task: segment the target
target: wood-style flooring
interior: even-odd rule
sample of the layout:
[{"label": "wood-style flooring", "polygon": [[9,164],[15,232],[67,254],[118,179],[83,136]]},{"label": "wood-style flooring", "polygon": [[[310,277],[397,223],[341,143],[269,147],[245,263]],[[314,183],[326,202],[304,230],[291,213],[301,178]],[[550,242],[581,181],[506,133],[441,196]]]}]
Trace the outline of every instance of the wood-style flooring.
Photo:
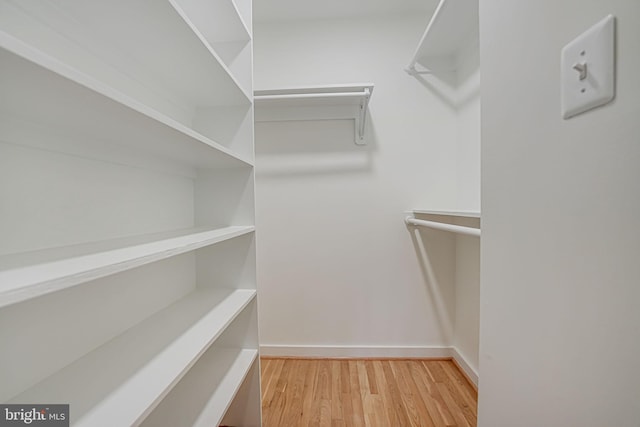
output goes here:
[{"label": "wood-style flooring", "polygon": [[477,393],[451,360],[382,360],[261,358],[262,382],[262,409],[263,427],[325,427],[371,426],[376,427],[475,427],[477,416]]}]

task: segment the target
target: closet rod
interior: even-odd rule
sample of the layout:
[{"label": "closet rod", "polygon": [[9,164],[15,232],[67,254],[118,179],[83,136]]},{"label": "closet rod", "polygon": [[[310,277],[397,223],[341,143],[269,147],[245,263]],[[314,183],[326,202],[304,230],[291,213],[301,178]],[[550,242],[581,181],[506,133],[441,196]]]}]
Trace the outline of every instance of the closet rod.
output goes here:
[{"label": "closet rod", "polygon": [[410,217],[405,217],[405,224],[410,225],[431,228],[452,232],[462,234],[470,235],[480,237],[481,233],[480,229],[469,227],[450,224],[421,220]]}]

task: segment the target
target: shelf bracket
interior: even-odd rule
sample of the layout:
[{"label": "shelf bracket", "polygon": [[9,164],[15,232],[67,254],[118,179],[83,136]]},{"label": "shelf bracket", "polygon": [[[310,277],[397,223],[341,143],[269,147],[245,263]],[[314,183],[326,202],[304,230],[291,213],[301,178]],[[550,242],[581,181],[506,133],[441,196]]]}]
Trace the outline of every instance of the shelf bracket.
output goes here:
[{"label": "shelf bracket", "polygon": [[430,69],[424,68],[420,69],[420,70],[416,68],[416,63],[414,62],[404,70],[411,76],[434,74],[433,73]]},{"label": "shelf bracket", "polygon": [[369,83],[368,84],[324,86],[301,88],[258,90],[254,91],[255,115],[255,122],[276,121],[307,120],[335,120],[350,119],[354,121],[354,141],[356,145],[366,145],[366,120],[368,112],[368,105],[375,85]]},{"label": "shelf bracket", "polygon": [[355,143],[358,145],[365,145],[366,143],[364,138],[365,134],[365,125],[368,108],[368,105],[371,94],[371,90],[368,88],[364,88],[364,95],[362,100],[360,104],[360,109],[358,118],[356,121],[356,126]]}]

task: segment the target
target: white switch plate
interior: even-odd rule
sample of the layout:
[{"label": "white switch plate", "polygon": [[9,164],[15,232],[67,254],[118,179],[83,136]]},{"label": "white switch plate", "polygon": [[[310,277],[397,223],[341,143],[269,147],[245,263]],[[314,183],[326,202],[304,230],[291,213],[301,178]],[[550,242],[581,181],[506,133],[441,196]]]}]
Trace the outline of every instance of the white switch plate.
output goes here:
[{"label": "white switch plate", "polygon": [[561,91],[562,95],[561,104],[563,118],[567,119],[586,111],[609,102],[615,97],[615,71],[614,67],[615,57],[614,18],[611,14],[607,16],[568,44],[562,49],[561,60]]}]

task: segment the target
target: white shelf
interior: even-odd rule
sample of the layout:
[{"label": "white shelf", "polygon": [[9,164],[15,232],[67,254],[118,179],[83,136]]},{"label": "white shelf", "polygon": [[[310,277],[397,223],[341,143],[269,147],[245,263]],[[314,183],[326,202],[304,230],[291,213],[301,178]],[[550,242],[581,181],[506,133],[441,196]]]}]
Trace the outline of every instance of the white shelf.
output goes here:
[{"label": "white shelf", "polygon": [[[414,226],[435,229],[443,231],[480,237],[481,233],[480,226],[481,215],[480,212],[468,211],[413,210],[405,213],[414,215],[405,217],[405,224],[409,226]],[[427,217],[428,220],[417,218],[418,217]]]},{"label": "white shelf", "polygon": [[254,90],[254,101],[256,106],[290,106],[294,107],[316,105],[360,105],[367,102],[373,90],[374,85],[370,83],[364,84],[340,85],[334,85],[307,87]]},{"label": "white shelf", "polygon": [[[256,290],[197,290],[174,304],[152,316],[21,394],[13,398],[11,402],[35,402],[68,403],[71,408],[71,422],[74,426],[103,427],[138,425],[170,391],[233,320],[255,298]],[[231,374],[230,382],[238,379]]]},{"label": "white shelf", "polygon": [[[241,82],[229,65],[228,60],[224,54],[227,50],[224,46],[230,44],[237,44],[246,45],[251,39],[251,32],[243,20],[233,0],[215,0],[211,1],[201,0],[168,0],[187,25],[216,60],[219,65],[247,99],[251,98],[250,88],[247,87],[248,82]],[[209,106],[213,105],[210,100],[208,104],[200,104],[200,106]]]},{"label": "white shelf", "polygon": [[[63,61],[109,84],[119,87],[115,82],[133,83],[143,92],[151,88],[158,94],[165,93],[164,99],[183,102],[186,106],[200,107],[249,103],[251,92],[241,87],[213,49],[212,43],[250,38],[233,4],[228,0],[218,0],[210,3],[194,0],[186,0],[131,2],[126,0],[114,0],[107,2],[48,1],[25,2],[8,0],[2,5],[0,23],[11,32]],[[209,31],[216,23],[218,29]],[[201,25],[206,16],[207,24]]]},{"label": "white shelf", "polygon": [[[219,379],[213,402],[202,412],[217,419],[238,407],[256,415],[254,425],[260,425],[257,316],[254,227],[255,210],[253,172],[254,143],[251,0],[111,0],[107,2],[75,0],[0,0],[0,147],[4,161],[2,195],[11,208],[0,211],[4,226],[0,260],[0,315],[11,328],[0,328],[1,363],[12,368],[0,386],[3,401],[67,403],[71,408],[71,425],[93,427],[140,425],[179,383],[190,400],[199,402],[213,395],[182,380],[209,373]],[[247,374],[251,380],[249,389],[242,384]]]},{"label": "white shelf", "polygon": [[365,121],[370,97],[373,91],[374,85],[370,83],[360,84],[306,87],[258,90],[254,90],[254,101],[256,108],[255,116],[257,121],[319,120],[336,119],[355,119],[355,143],[364,144]]},{"label": "white shelf", "polygon": [[217,43],[245,42],[251,40],[251,31],[243,20],[235,4],[232,0],[169,0],[172,5],[197,35],[201,36],[208,43],[215,47]]},{"label": "white shelf", "polygon": [[417,63],[426,68],[427,72],[433,68],[455,70],[457,63],[456,56],[476,39],[477,42],[479,29],[478,20],[478,0],[441,0],[431,19],[417,47],[413,57],[407,69],[411,73],[421,72],[415,67]]},{"label": "white shelf", "polygon": [[413,210],[408,213],[427,215],[438,215],[458,217],[469,218],[481,218],[481,213],[473,211],[449,211],[427,210]]},{"label": "white shelf", "polygon": [[97,135],[98,139],[112,143],[115,150],[140,150],[158,157],[175,160],[196,167],[226,166],[230,167],[252,165],[249,161],[241,158],[230,150],[174,120],[98,81],[36,50],[0,30],[0,62],[3,66],[3,77],[0,81],[0,109],[7,117],[3,120],[28,123],[74,136],[78,140],[77,145],[82,146],[87,135]]},{"label": "white shelf", "polygon": [[[196,364],[174,388],[171,392],[158,406],[145,421],[142,426],[156,427],[185,425],[206,427],[220,425],[224,416],[240,387],[257,358],[258,350],[248,349],[235,350],[231,349],[216,350],[202,356],[202,363]],[[205,396],[205,399],[194,399],[193,395]],[[208,363],[214,359],[216,363]]]},{"label": "white shelf", "polygon": [[193,229],[120,239],[35,252],[0,257],[0,307],[23,301],[103,277],[221,242],[254,231],[255,226],[231,226],[219,229]]}]

